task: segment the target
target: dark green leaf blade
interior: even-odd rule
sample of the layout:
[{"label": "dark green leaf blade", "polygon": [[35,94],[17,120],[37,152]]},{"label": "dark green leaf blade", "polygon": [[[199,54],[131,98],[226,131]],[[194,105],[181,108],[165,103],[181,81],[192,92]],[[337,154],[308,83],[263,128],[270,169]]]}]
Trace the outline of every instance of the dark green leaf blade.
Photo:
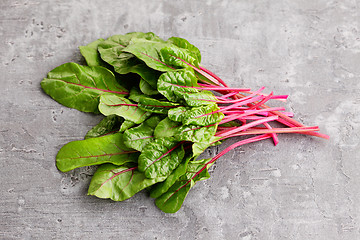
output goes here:
[{"label": "dark green leaf blade", "polygon": [[167,213],[174,213],[178,211],[181,207],[187,195],[190,190],[195,184],[198,181],[204,180],[210,177],[208,170],[211,165],[207,163],[211,160],[209,159],[201,159],[203,160],[191,161],[189,162],[187,168],[186,173],[177,180],[169,189],[166,193],[157,198],[155,202],[158,208]]},{"label": "dark green leaf blade", "polygon": [[190,156],[189,154],[182,163],[167,177],[165,181],[158,183],[151,188],[150,193],[150,197],[154,198],[158,198],[159,197],[163,194],[168,191],[171,186],[183,175],[187,172],[186,171],[188,163],[192,158],[191,154]]},{"label": "dark green leaf blade", "polygon": [[117,166],[110,164],[103,164],[98,168],[93,177],[90,184],[88,191],[88,195],[92,195],[103,199],[109,198],[115,201],[122,201],[127,199],[131,197],[140,191],[158,182],[163,181],[167,178],[163,177],[154,178],[150,179],[145,177],[145,175],[137,170],[137,167],[126,166],[126,165],[121,166]]},{"label": "dark green leaf blade", "polygon": [[[141,79],[139,85],[139,87],[142,93],[144,93],[146,95],[155,95],[159,94],[159,93],[156,88],[154,88],[146,81],[143,79]],[[156,85],[154,86],[156,87]]]},{"label": "dark green leaf blade", "polygon": [[105,94],[101,96],[100,101],[99,108],[100,112],[106,116],[114,114],[122,117],[129,121],[133,122],[137,124],[141,123],[151,115],[151,113],[145,111],[139,108],[136,104],[125,98],[120,97],[115,95]]},{"label": "dark green leaf blade", "polygon": [[100,54],[97,49],[99,44],[105,40],[101,38],[85,46],[80,46],[79,48],[81,53],[85,59],[86,62],[88,66],[100,66],[107,67],[108,65],[101,59]]},{"label": "dark green leaf blade", "polygon": [[139,157],[138,161],[139,167],[139,171],[144,172],[145,176],[149,178],[153,178],[170,174],[181,162],[184,156],[184,150],[181,143],[175,141],[171,138],[159,138],[161,139],[156,139],[148,144],[143,148],[142,152]]},{"label": "dark green leaf blade", "polygon": [[144,96],[142,96],[138,105],[139,107],[145,111],[147,111],[153,113],[163,114],[167,114],[169,110],[175,108],[179,106],[177,105],[179,104],[165,101],[162,101],[148,97]]},{"label": "dark green leaf blade", "polygon": [[53,99],[67,107],[74,108],[81,111],[99,113],[98,109],[99,97],[104,93],[116,95],[124,95],[128,94],[127,90],[118,84],[112,72],[105,68],[99,66],[93,67],[79,65],[75,63],[66,63],[49,72],[47,77],[41,82],[41,86],[45,92],[53,98]]},{"label": "dark green leaf blade", "polygon": [[161,60],[160,51],[161,49],[165,47],[170,46],[170,43],[163,42],[151,40],[137,39],[133,39],[129,45],[125,48],[122,50],[125,52],[131,53],[144,62],[149,67],[155,70],[164,72],[168,71],[172,71],[176,68],[174,68],[168,65]]},{"label": "dark green leaf blade", "polygon": [[114,115],[110,115],[104,118],[103,118],[101,122],[95,126],[90,130],[89,130],[85,136],[85,139],[99,137],[110,134],[118,132],[123,121],[119,116]]},{"label": "dark green leaf blade", "polygon": [[116,165],[121,165],[127,162],[136,162],[139,154],[136,150],[130,149],[123,144],[123,137],[121,133],[116,133],[116,134],[95,138],[91,138],[84,140],[70,142],[61,148],[56,157],[56,162],[57,168],[61,171],[66,172],[76,168],[81,167],[101,164],[104,163],[112,163]]}]

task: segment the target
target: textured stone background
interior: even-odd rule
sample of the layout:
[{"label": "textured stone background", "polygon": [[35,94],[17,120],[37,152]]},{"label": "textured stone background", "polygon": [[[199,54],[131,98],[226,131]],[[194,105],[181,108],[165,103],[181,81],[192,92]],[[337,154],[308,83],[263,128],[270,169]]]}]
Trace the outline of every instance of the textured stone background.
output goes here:
[{"label": "textured stone background", "polygon": [[[244,239],[360,239],[360,82],[360,2],[356,0],[224,0],[168,1],[154,0],[111,1],[61,0],[50,1],[32,0],[0,0],[0,239]],[[82,169],[63,174],[56,169],[54,162],[57,151],[67,142],[80,139],[102,118],[63,107],[44,94],[39,84],[50,70],[63,63],[71,61],[84,62],[77,48],[98,38],[131,31],[152,31],[165,38],[172,36],[184,37],[199,47],[203,54],[203,64],[215,72],[233,86],[257,88],[264,86],[278,94],[291,94],[286,107],[295,113],[297,119],[308,125],[319,125],[323,132],[332,136],[330,141],[302,136],[280,136],[281,143],[275,148],[270,140],[242,147],[222,157],[213,168],[211,179],[199,183],[190,193],[180,211],[175,214],[163,214],[144,191],[124,202],[119,203],[85,196],[92,169]],[[207,154],[213,156],[218,149],[210,149]],[[227,141],[220,149],[232,143]]]}]

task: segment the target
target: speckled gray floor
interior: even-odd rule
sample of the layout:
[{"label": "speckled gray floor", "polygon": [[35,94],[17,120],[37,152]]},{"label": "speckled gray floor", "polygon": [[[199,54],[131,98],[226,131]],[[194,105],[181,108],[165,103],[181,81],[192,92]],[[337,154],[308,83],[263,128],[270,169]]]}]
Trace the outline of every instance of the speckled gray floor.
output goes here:
[{"label": "speckled gray floor", "polygon": [[[356,0],[333,1],[329,0],[231,0],[163,1],[159,0],[105,1],[67,0],[63,1],[25,0],[1,0],[0,5],[0,230],[0,239],[241,239],[245,240],[264,239],[360,239],[360,48],[360,2]],[[172,36],[184,37],[199,47],[203,55],[203,64],[219,75],[232,86],[258,88],[262,86],[278,94],[291,94],[285,106],[296,114],[296,119],[308,125],[319,125],[323,132],[331,136],[330,141],[302,136],[280,136],[280,144],[275,148],[270,140],[241,147],[222,157],[213,169],[211,179],[200,183],[191,191],[182,209],[175,214],[165,214],[158,210],[144,191],[125,202],[118,203],[86,196],[91,169],[79,169],[66,174],[58,172],[54,163],[56,152],[68,141],[81,139],[89,129],[99,121],[100,117],[66,108],[58,104],[42,92],[39,83],[49,70],[68,61],[83,62],[77,47],[99,38],[131,31],[152,31],[165,38]],[[206,154],[214,156],[216,149],[210,149]],[[229,145],[231,141],[221,145],[220,150]]]}]

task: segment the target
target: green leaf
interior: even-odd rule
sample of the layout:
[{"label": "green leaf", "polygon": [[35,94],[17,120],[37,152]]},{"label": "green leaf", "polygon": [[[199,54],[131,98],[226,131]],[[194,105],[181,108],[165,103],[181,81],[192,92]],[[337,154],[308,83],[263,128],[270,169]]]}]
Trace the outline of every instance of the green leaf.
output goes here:
[{"label": "green leaf", "polygon": [[133,122],[128,120],[125,120],[121,125],[119,131],[119,132],[123,132],[128,129],[136,125],[137,124]]},{"label": "green leaf", "polygon": [[177,129],[182,125],[178,122],[176,122],[169,119],[169,117],[168,117],[164,119],[155,127],[154,133],[154,137],[157,138],[171,137],[175,135],[178,130]]},{"label": "green leaf", "polygon": [[190,43],[185,39],[177,37],[172,37],[167,40],[169,42],[170,42],[178,47],[185,49],[186,49],[191,52],[194,57],[195,55],[197,60],[200,64],[201,60],[201,54],[198,48],[193,45]]},{"label": "green leaf", "polygon": [[181,143],[175,141],[171,138],[159,138],[161,139],[156,139],[148,144],[144,147],[141,154],[138,159],[139,169],[142,172],[144,172],[145,176],[149,178],[153,178],[170,174],[181,162],[184,156],[184,150]]},{"label": "green leaf", "polygon": [[138,105],[139,107],[145,111],[161,114],[167,114],[169,110],[177,107],[179,105],[176,103],[162,101],[148,97],[144,96],[142,96]]},{"label": "green leaf", "polygon": [[201,142],[197,142],[193,143],[192,147],[193,157],[196,157],[203,153],[208,147],[213,146],[220,144],[218,140],[222,138],[213,136],[212,138],[211,138],[207,141]]},{"label": "green leaf", "polygon": [[201,142],[209,142],[211,138],[215,135],[217,127],[216,125],[208,126],[203,127],[194,125],[182,125],[181,127],[177,128],[177,132],[175,134],[175,138],[179,141]]},{"label": "green leaf", "polygon": [[66,172],[76,168],[81,167],[101,164],[106,163],[112,163],[116,165],[121,165],[127,162],[136,162],[139,154],[136,150],[130,149],[123,144],[123,136],[120,132],[115,134],[96,138],[91,138],[84,140],[78,141],[74,141],[67,144],[61,148],[56,157],[56,162],[57,168],[61,171]]},{"label": "green leaf", "polygon": [[183,96],[187,105],[190,106],[195,107],[207,105],[215,105],[217,100],[213,93],[209,91],[201,91],[197,93],[185,94]]},{"label": "green leaf", "polygon": [[139,64],[135,66],[133,66],[130,70],[130,72],[136,73],[154,89],[158,88],[157,87],[157,83],[158,79],[162,73],[162,72],[157,71],[150,68],[144,64]]},{"label": "green leaf", "polygon": [[170,101],[177,102],[182,102],[184,98],[183,97],[184,94],[195,93],[199,92],[199,90],[190,87],[197,87],[197,78],[191,70],[184,69],[184,70],[173,71],[164,73],[159,77],[157,85],[157,90],[163,95]]},{"label": "green leaf", "polygon": [[135,39],[151,40],[157,42],[165,42],[154,34],[150,32],[149,33],[135,32],[123,35],[115,35],[110,37],[106,40],[99,44],[98,49],[102,59],[106,62],[114,67],[114,70],[120,74],[126,74],[131,72],[138,74],[154,88],[156,88],[156,83],[161,73],[155,70],[150,68],[135,56],[132,54],[127,52],[123,52],[124,48],[125,48]]},{"label": "green leaf", "polygon": [[174,68],[162,62],[160,55],[160,50],[163,48],[171,45],[170,43],[162,42],[155,40],[133,39],[129,45],[125,48],[122,50],[125,52],[131,53],[144,62],[149,67],[155,70],[160,71],[166,72],[167,71],[172,71],[176,68]]},{"label": "green leaf", "polygon": [[143,94],[138,87],[134,87],[132,88],[131,89],[129,95],[128,99],[129,97],[129,99],[134,101],[136,102],[140,102],[140,98],[143,96],[148,96],[144,94]]},{"label": "green leaf", "polygon": [[108,66],[101,58],[99,53],[97,49],[99,44],[105,40],[101,38],[85,46],[80,46],[79,48],[81,53],[85,59],[86,62],[88,66],[101,66],[106,67]]},{"label": "green leaf", "polygon": [[224,117],[224,114],[216,111],[220,109],[215,105],[206,105],[208,106],[195,107],[185,113],[183,117],[182,122],[184,125],[188,125],[207,126],[213,124],[219,123]]},{"label": "green leaf", "polygon": [[129,100],[115,95],[114,95],[105,94],[101,96],[100,101],[99,108],[100,112],[106,116],[114,114],[122,117],[137,124],[141,123],[151,115],[152,114],[141,109],[135,104]]},{"label": "green leaf", "polygon": [[199,63],[195,55],[193,57],[191,52],[185,49],[179,48],[175,46],[168,46],[170,47],[165,47],[160,50],[161,60],[166,64],[173,67],[178,68],[191,68],[191,66],[195,66],[195,67],[199,68]]},{"label": "green leaf", "polygon": [[110,37],[106,40],[98,44],[98,50],[103,60],[113,66],[115,70],[121,74],[125,74],[131,72],[129,69],[130,68],[140,63],[142,63],[132,54],[123,52],[123,49],[127,47],[133,39],[145,39],[162,41],[161,39],[151,32],[147,33],[137,32],[133,32],[123,35],[115,35]]},{"label": "green leaf", "polygon": [[141,152],[145,145],[146,145],[150,142],[155,140],[153,134],[155,126],[161,121],[161,117],[159,116],[153,116],[148,119],[140,125],[136,127],[129,129],[124,132],[124,143],[127,147],[135,149]]},{"label": "green leaf", "polygon": [[140,82],[139,87],[142,93],[146,94],[147,95],[155,95],[159,94],[159,93],[156,88],[154,88],[148,83],[143,79],[141,79]]},{"label": "green leaf", "polygon": [[82,66],[75,63],[66,63],[49,72],[47,77],[41,83],[43,90],[55,100],[67,107],[74,108],[81,111],[99,113],[98,108],[99,98],[103,93],[115,95],[116,96],[129,94],[122,86],[118,84],[112,72],[103,67],[97,66],[96,67]]},{"label": "green leaf", "polygon": [[186,173],[182,176],[170,187],[168,191],[156,199],[155,203],[161,210],[167,213],[174,213],[178,211],[181,207],[187,195],[190,190],[195,184],[198,181],[204,180],[210,177],[208,170],[211,165],[207,163],[211,160],[209,159],[201,159],[203,160],[191,161],[189,162],[187,168]]},{"label": "green leaf", "polygon": [[153,179],[146,178],[144,174],[138,171],[136,167],[127,166],[125,165],[121,166],[117,166],[110,164],[104,164],[99,167],[93,176],[88,190],[88,195],[93,195],[99,198],[109,198],[115,201],[122,201],[127,199],[131,197],[140,191],[158,182],[163,181],[167,178],[166,177],[151,178]]},{"label": "green leaf", "polygon": [[185,116],[186,116],[187,111],[191,110],[190,108],[186,107],[179,107],[175,108],[169,109],[168,114],[169,119],[176,122],[181,122],[183,121]]},{"label": "green leaf", "polygon": [[187,172],[186,171],[189,161],[193,158],[192,157],[191,155],[188,155],[182,163],[167,177],[165,181],[161,182],[158,183],[151,188],[150,193],[150,197],[154,198],[158,198],[159,197],[163,194],[168,191],[171,186],[183,175]]},{"label": "green leaf", "polygon": [[85,139],[99,137],[113,133],[119,132],[118,131],[122,123],[122,119],[119,117],[115,115],[110,115],[106,117],[100,122],[100,123],[95,126],[89,131],[87,133],[85,136]]}]

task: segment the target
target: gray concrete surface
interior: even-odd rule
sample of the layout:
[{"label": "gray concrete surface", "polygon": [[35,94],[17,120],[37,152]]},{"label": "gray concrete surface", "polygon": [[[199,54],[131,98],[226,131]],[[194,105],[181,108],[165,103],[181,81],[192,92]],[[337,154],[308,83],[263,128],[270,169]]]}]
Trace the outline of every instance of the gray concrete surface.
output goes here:
[{"label": "gray concrete surface", "polygon": [[[105,1],[67,0],[63,1],[23,0],[0,0],[0,239],[228,239],[360,239],[360,151],[360,2],[356,0],[277,0],[231,0],[163,1],[159,0]],[[275,148],[270,141],[244,146],[222,157],[212,169],[211,179],[200,183],[191,191],[180,211],[175,214],[165,214],[158,210],[145,191],[122,203],[98,199],[85,195],[93,169],[82,169],[63,174],[55,168],[55,156],[60,147],[69,141],[81,139],[101,118],[61,106],[42,92],[39,83],[49,70],[68,61],[83,62],[77,48],[98,38],[132,31],[152,31],[165,38],[172,36],[184,37],[199,47],[203,55],[203,64],[218,74],[232,86],[257,88],[264,86],[278,94],[290,94],[290,99],[285,105],[289,111],[295,112],[297,119],[308,125],[319,125],[322,131],[332,137],[329,141],[303,136],[280,136],[280,144]],[[214,156],[216,149],[209,149],[206,154]],[[221,145],[220,150],[229,145],[231,141]]]}]

